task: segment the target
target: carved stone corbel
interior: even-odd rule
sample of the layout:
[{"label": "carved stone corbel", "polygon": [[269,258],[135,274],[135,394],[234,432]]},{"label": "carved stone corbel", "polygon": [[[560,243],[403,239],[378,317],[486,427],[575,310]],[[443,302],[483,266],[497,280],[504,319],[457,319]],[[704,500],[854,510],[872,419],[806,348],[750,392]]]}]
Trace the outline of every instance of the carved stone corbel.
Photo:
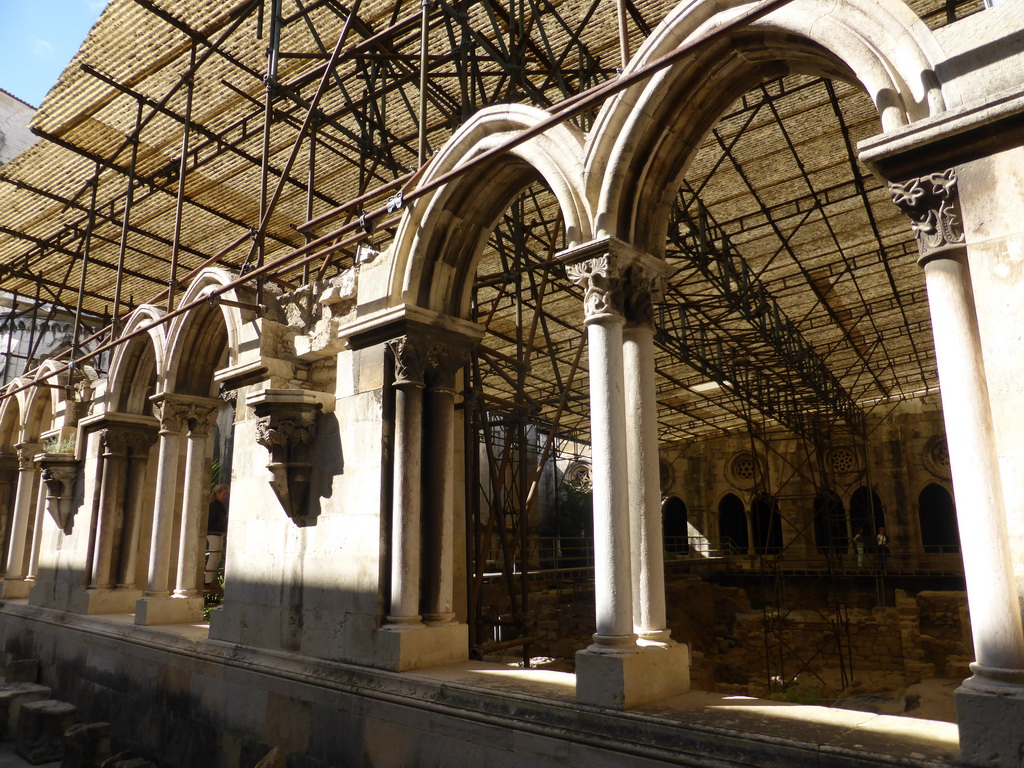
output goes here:
[{"label": "carved stone corbel", "polygon": [[45,508],[63,532],[69,533],[73,516],[73,503],[79,464],[73,454],[38,454],[35,459],[41,469],[41,478],[46,487]]},{"label": "carved stone corbel", "polygon": [[891,183],[888,188],[898,208],[912,220],[911,226],[919,246],[919,264],[941,257],[953,257],[963,254],[965,247],[965,238],[959,204],[957,173],[954,168],[943,172],[930,174],[900,183]]},{"label": "carved stone corbel", "polygon": [[271,474],[270,485],[286,513],[293,521],[298,521],[306,515],[312,475],[312,446],[316,431],[316,424],[322,405],[311,393],[299,390],[264,390],[247,397],[247,405],[253,408],[258,419],[256,426],[256,442],[268,450],[269,456],[267,467]]}]

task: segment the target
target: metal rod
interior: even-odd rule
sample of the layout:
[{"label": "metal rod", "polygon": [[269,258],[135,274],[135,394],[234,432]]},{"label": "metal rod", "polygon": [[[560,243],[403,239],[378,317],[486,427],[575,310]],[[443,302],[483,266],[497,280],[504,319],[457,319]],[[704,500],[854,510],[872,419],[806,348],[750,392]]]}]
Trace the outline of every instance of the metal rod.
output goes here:
[{"label": "metal rod", "polygon": [[427,95],[429,28],[429,10],[430,0],[422,0],[422,9],[420,29],[420,58],[418,118],[418,165],[422,167],[426,161],[427,141]]},{"label": "metal rod", "polygon": [[[77,355],[80,339],[80,327],[90,248],[92,237],[92,231],[95,224],[95,209],[101,168],[98,163],[95,169],[88,227],[83,241],[80,274],[80,282],[75,313],[71,352],[72,362]],[[70,398],[72,383],[69,376],[68,387],[68,393]],[[69,370],[74,369],[72,364]]]},{"label": "metal rod", "polygon": [[[134,197],[135,172],[140,138],[139,127],[141,123],[143,110],[143,105],[140,100],[137,104],[136,126],[130,162],[125,203],[123,212],[115,286],[114,304],[112,313],[110,339],[116,338],[119,324],[120,306],[130,215]],[[95,207],[91,205],[90,212],[94,211]]]},{"label": "metal rod", "polygon": [[192,45],[186,96],[186,106],[182,137],[178,184],[170,268],[170,277],[168,283],[167,305],[168,311],[173,310],[174,296],[177,286],[177,271],[183,210],[189,141],[194,88],[194,72],[196,65],[196,45]]}]

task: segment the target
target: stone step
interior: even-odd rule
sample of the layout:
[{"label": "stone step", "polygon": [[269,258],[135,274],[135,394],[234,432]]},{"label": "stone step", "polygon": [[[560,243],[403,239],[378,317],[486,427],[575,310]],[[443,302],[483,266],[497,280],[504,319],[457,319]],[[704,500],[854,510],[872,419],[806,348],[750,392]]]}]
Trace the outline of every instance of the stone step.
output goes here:
[{"label": "stone step", "polygon": [[17,729],[15,750],[33,765],[63,759],[65,752],[63,737],[66,731],[74,725],[77,708],[72,704],[51,699],[26,703],[22,706]]},{"label": "stone step", "polygon": [[18,722],[21,709],[25,705],[32,702],[50,699],[52,691],[49,687],[33,683],[6,683],[0,683],[0,737],[7,739],[13,739],[17,733]]}]

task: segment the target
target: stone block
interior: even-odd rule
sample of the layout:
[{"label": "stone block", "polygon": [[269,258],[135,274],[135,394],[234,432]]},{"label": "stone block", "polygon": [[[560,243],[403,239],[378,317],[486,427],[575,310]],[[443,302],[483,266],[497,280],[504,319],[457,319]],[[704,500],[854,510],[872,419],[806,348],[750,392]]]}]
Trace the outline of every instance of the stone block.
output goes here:
[{"label": "stone block", "polygon": [[380,645],[382,667],[396,671],[405,671],[454,664],[468,660],[468,626],[459,622],[434,626],[420,626],[409,629],[396,629],[384,628],[377,631],[374,636]]},{"label": "stone block", "polygon": [[64,749],[64,757],[60,768],[98,768],[111,754],[110,723],[97,722],[86,724],[76,724],[67,729],[63,735]]},{"label": "stone block", "polygon": [[137,601],[135,611],[135,624],[148,626],[166,624],[200,623],[203,619],[203,608],[204,602],[202,597],[185,598],[181,597],[167,597],[163,598],[142,598]]},{"label": "stone block", "polygon": [[51,694],[51,688],[33,683],[5,683],[0,686],[0,733],[5,738],[14,738],[17,732],[18,722],[21,708],[26,704],[36,701],[49,699]]},{"label": "stone block", "polygon": [[1021,756],[1024,752],[1024,730],[1020,727],[1024,719],[1024,690],[1006,685],[1005,695],[971,687],[969,681],[953,693],[959,729],[961,759],[966,765],[996,768],[1021,768]]},{"label": "stone block", "polygon": [[10,683],[37,683],[39,674],[39,661],[34,659],[23,659],[19,660],[12,660],[8,662],[5,673],[5,682]]},{"label": "stone block", "polygon": [[576,686],[577,700],[589,704],[617,709],[630,708],[686,692],[689,688],[689,653],[686,644],[676,644],[669,646],[646,646],[629,653],[602,653],[586,650],[576,653]]},{"label": "stone block", "polygon": [[70,703],[52,700],[42,700],[25,704],[21,709],[16,736],[16,752],[34,765],[59,760],[64,757],[64,734],[74,723],[77,708]]}]

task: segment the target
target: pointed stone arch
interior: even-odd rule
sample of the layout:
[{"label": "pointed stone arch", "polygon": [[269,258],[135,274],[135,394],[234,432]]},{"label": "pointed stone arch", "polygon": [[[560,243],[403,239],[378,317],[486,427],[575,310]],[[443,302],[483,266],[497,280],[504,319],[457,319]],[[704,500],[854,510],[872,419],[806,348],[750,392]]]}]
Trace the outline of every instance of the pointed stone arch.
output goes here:
[{"label": "pointed stone arch", "polygon": [[[594,202],[596,234],[619,237],[654,255],[663,254],[669,207],[694,152],[710,128],[734,99],[766,78],[791,73],[813,74],[858,83],[871,96],[885,132],[938,113],[961,101],[952,86],[941,87],[932,64],[943,56],[928,27],[900,0],[831,0],[796,0],[701,50],[684,62],[658,72],[646,82],[620,94],[601,111],[586,150],[588,197]],[[686,0],[665,18],[627,67],[627,73],[641,68],[693,38],[737,16],[740,3],[709,3],[702,0]]]},{"label": "pointed stone arch", "polygon": [[[521,189],[534,180],[543,182],[557,199],[565,222],[567,243],[574,245],[590,240],[592,232],[590,210],[584,198],[583,134],[565,122],[519,145],[498,159],[470,171],[415,202],[400,224],[393,247],[389,286],[391,304],[415,304],[454,316],[467,315],[472,280],[483,245],[500,216]],[[430,162],[420,184],[428,184],[550,116],[544,111],[527,105],[513,104],[485,108],[464,124]]]},{"label": "pointed stone arch", "polygon": [[162,388],[166,356],[166,343],[165,326],[156,324],[165,314],[164,310],[152,305],[141,305],[129,315],[122,330],[121,339],[147,328],[147,332],[141,333],[115,348],[109,369],[106,401],[108,410],[137,414],[149,414],[149,396]]},{"label": "pointed stone arch", "polygon": [[[219,368],[236,363],[244,321],[241,310],[237,307],[218,303],[213,292],[234,281],[234,276],[222,269],[209,268],[202,271],[190,284],[181,301],[182,306],[207,297],[212,300],[207,304],[202,304],[171,320],[167,332],[167,360],[164,384],[167,391],[205,397],[215,395],[213,374]],[[220,296],[235,303],[241,300],[233,288]]]}]

